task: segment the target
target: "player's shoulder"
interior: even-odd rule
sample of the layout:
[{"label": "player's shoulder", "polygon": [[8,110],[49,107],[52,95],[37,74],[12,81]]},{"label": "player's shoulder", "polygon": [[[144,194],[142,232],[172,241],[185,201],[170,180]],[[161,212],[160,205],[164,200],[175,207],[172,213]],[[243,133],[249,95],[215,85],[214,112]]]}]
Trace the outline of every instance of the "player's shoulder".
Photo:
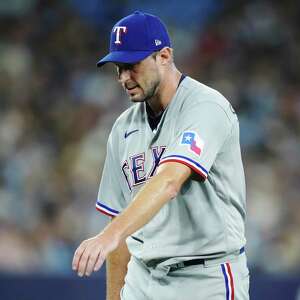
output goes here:
[{"label": "player's shoulder", "polygon": [[230,102],[220,92],[215,89],[204,84],[190,77],[186,77],[186,79],[182,82],[183,94],[183,104],[182,102],[183,108],[188,106],[189,110],[192,106],[202,108],[205,106],[207,107],[211,107],[211,109],[222,109],[231,120],[231,115],[235,115],[235,112]]},{"label": "player's shoulder", "polygon": [[227,104],[229,103],[227,99],[218,91],[217,90],[202,83],[190,77],[187,77],[183,82],[183,86],[185,90],[186,94],[189,98],[189,101],[194,101],[198,103],[205,102],[214,102],[221,105]]}]

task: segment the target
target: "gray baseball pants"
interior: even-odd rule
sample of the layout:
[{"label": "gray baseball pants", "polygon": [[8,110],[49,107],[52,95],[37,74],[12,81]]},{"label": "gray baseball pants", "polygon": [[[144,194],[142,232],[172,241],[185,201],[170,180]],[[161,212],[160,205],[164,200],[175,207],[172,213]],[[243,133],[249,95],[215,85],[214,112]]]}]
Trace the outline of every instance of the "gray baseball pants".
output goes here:
[{"label": "gray baseball pants", "polygon": [[153,267],[149,267],[133,256],[128,265],[128,271],[125,280],[125,284],[120,294],[122,300],[249,300],[249,272],[247,266],[247,261],[245,253],[228,256],[216,259],[205,260],[203,264],[192,265],[183,267],[179,264],[174,264],[174,259],[168,260]]}]

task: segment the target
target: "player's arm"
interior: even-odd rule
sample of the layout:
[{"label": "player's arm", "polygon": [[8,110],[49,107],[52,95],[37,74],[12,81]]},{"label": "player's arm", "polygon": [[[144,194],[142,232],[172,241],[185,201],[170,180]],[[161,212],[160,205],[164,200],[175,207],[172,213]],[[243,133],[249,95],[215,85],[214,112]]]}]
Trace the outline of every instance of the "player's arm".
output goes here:
[{"label": "player's arm", "polygon": [[81,243],[74,255],[73,262],[73,269],[77,271],[79,276],[90,275],[92,271],[99,270],[107,256],[110,252],[114,250],[130,235],[135,232],[149,222],[162,207],[165,204],[176,196],[184,182],[188,179],[192,172],[190,168],[182,164],[174,162],[170,162],[161,165],[158,169],[157,175],[153,176],[137,194],[128,207],[98,235]]},{"label": "player's arm", "polygon": [[124,284],[124,280],[127,272],[127,267],[130,257],[130,255],[125,241],[121,241],[117,249],[113,251],[107,256],[106,263],[106,300],[120,300],[120,291]]}]

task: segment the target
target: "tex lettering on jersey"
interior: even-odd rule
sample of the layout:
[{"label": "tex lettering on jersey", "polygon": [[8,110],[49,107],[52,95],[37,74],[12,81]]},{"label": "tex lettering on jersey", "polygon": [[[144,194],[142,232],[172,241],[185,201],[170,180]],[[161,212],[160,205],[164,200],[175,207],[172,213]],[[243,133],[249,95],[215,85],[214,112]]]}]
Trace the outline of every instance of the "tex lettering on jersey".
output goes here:
[{"label": "tex lettering on jersey", "polygon": [[151,146],[152,166],[148,173],[145,169],[145,152],[139,153],[129,157],[129,159],[125,160],[122,165],[122,172],[125,178],[128,187],[131,192],[133,187],[142,184],[148,179],[152,177],[155,173],[158,166],[161,158],[166,149],[166,146],[156,146],[152,147]]}]

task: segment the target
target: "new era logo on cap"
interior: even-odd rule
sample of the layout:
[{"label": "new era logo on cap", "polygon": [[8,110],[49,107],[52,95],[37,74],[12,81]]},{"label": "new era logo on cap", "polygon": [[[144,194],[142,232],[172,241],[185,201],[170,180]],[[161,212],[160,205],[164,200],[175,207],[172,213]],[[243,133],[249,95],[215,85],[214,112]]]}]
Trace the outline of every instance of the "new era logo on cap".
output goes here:
[{"label": "new era logo on cap", "polygon": [[122,19],[116,23],[111,32],[110,47],[110,53],[100,60],[97,64],[98,67],[108,62],[123,63],[135,63],[141,61],[154,52],[166,47],[171,47],[169,36],[166,28],[162,21],[157,17],[153,15],[137,11],[132,14]]},{"label": "new era logo on cap", "polygon": [[155,40],[155,45],[158,46],[162,44],[162,42],[160,40],[156,39]]}]

